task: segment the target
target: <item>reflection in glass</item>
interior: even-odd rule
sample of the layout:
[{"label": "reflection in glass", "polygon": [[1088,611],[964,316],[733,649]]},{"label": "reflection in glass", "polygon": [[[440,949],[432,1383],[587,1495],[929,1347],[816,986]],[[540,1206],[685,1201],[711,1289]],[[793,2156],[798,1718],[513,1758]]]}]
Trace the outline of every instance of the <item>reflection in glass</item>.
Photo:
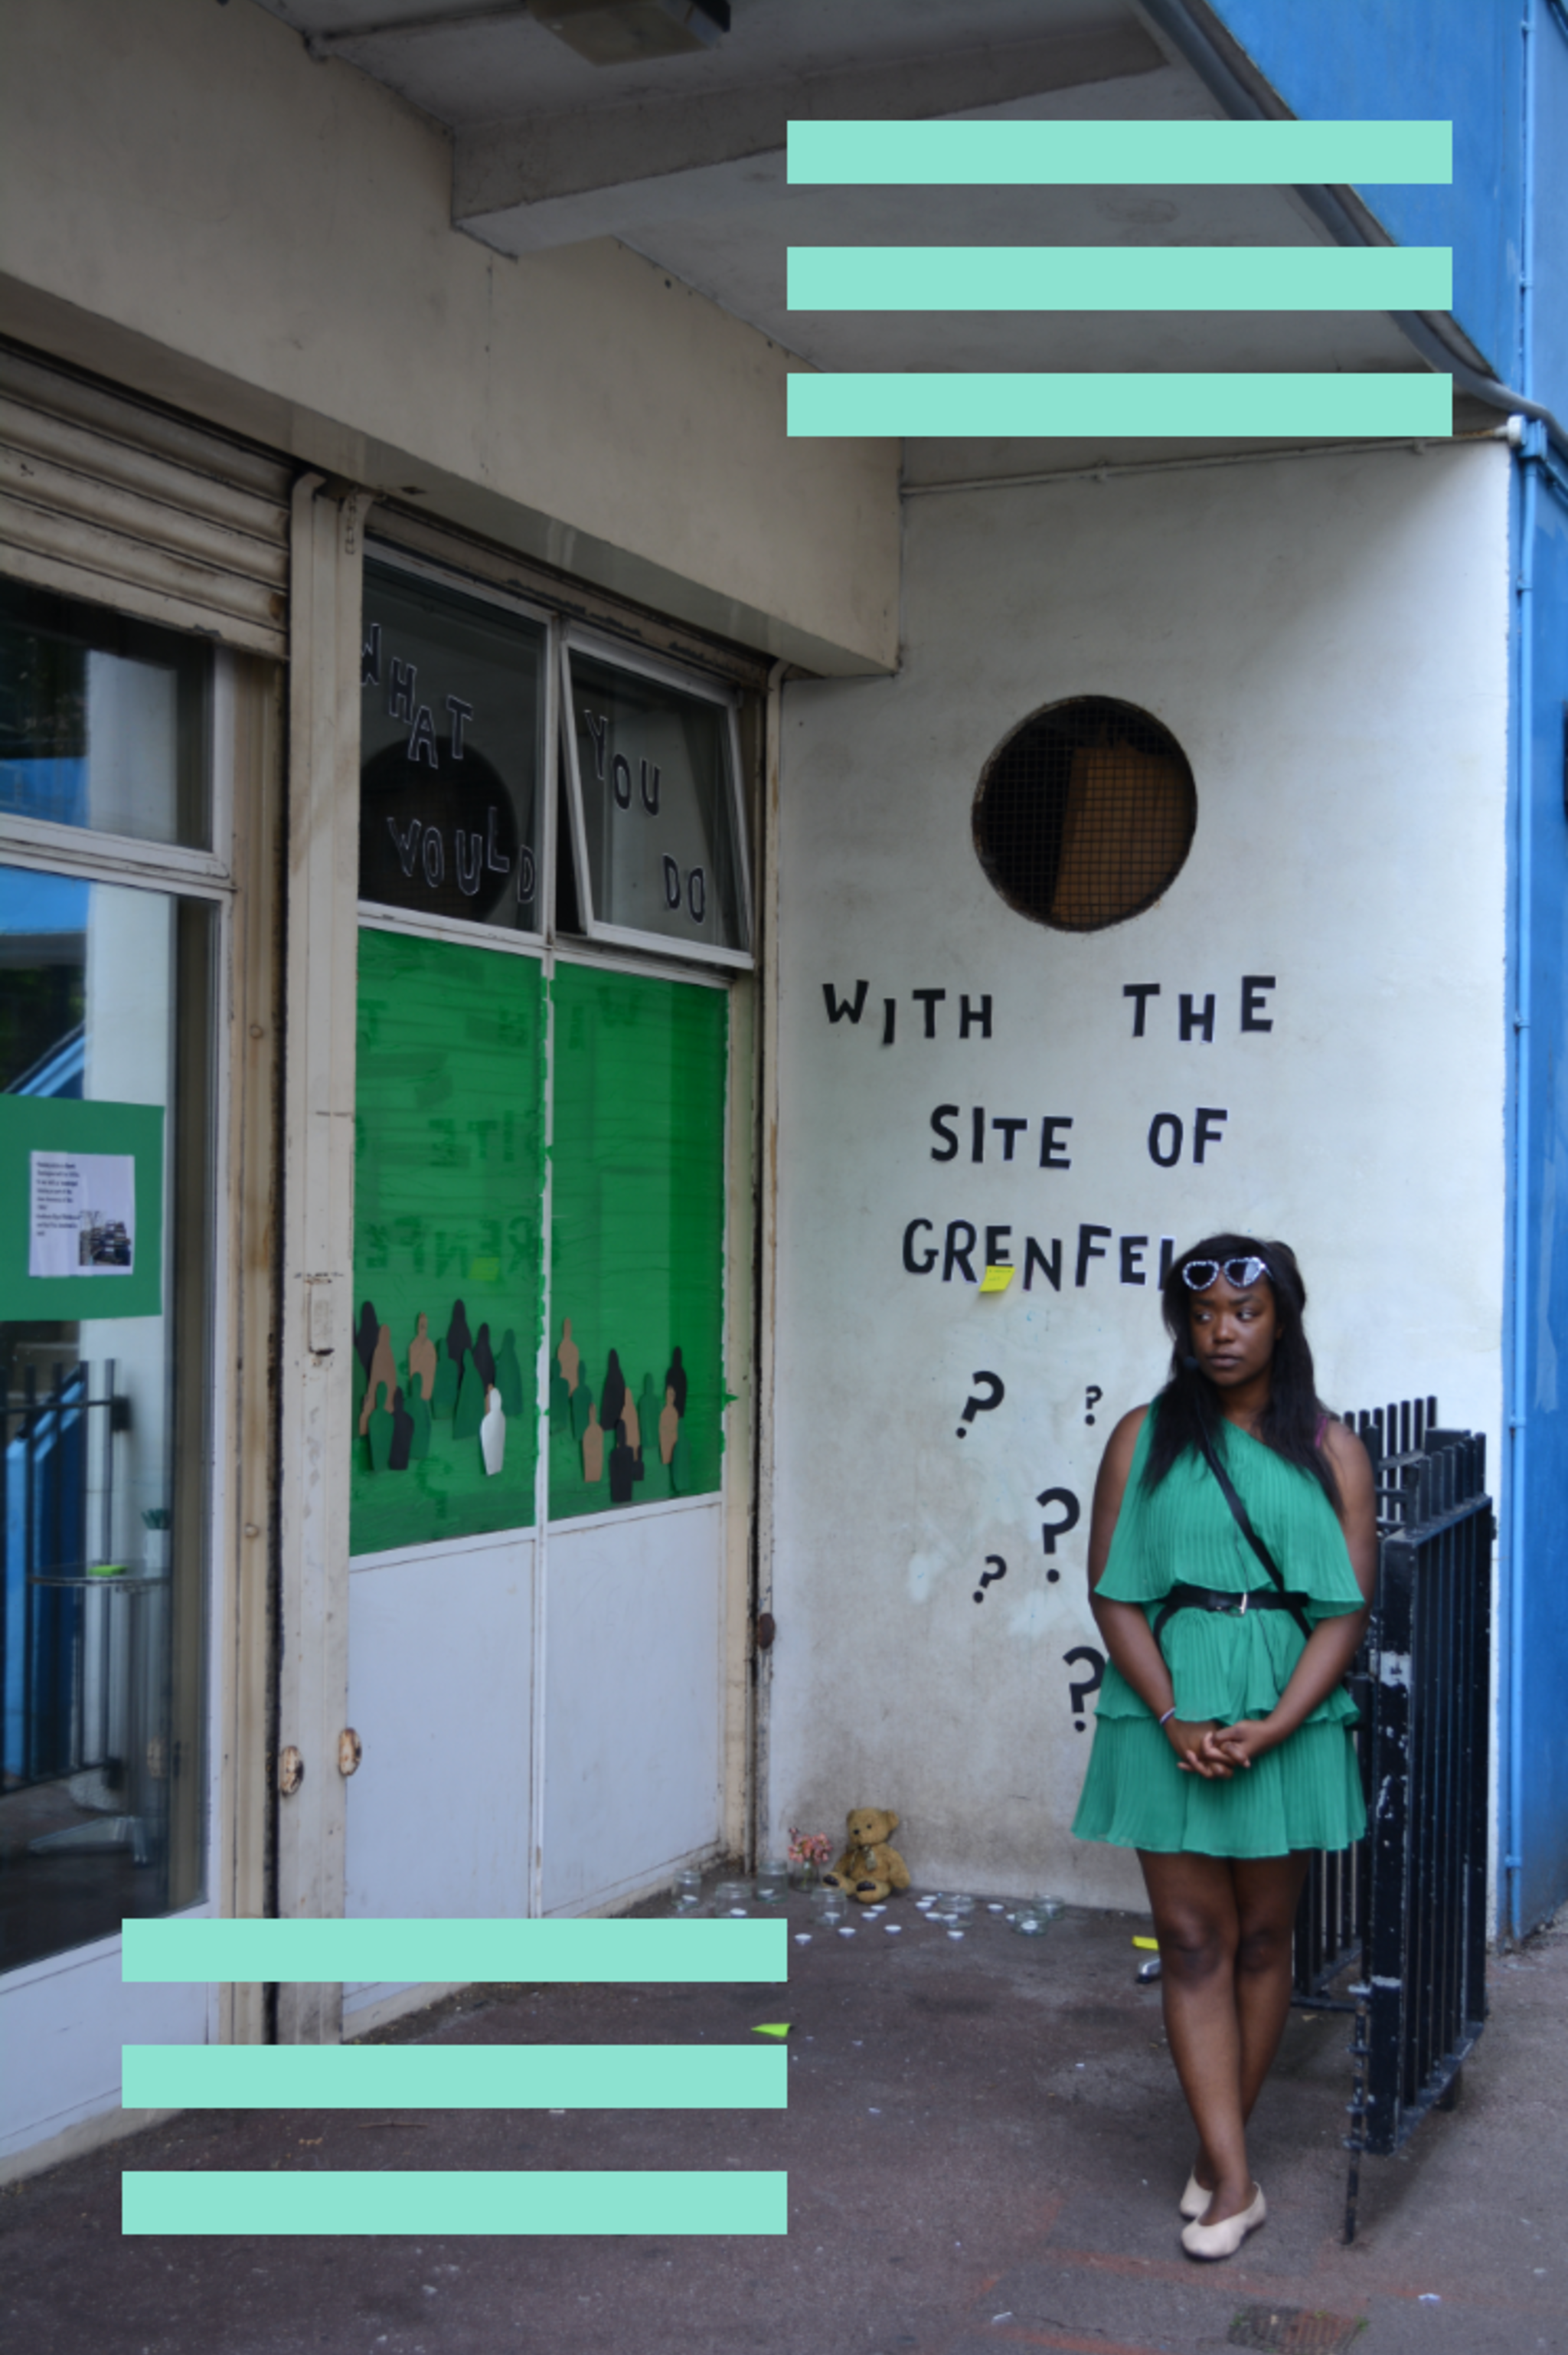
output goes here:
[{"label": "reflection in glass", "polygon": [[539,850],[546,634],[542,626],[505,609],[452,591],[413,575],[370,562],[366,568],[363,649],[360,897],[364,900],[529,932],[544,928]]},{"label": "reflection in glass", "polygon": [[0,813],[203,849],[212,844],[207,778],[209,656],[199,642],[53,594],[0,581]]},{"label": "reflection in glass", "polygon": [[736,832],[733,740],[729,707],[573,650],[569,656],[571,708],[593,914],[598,922],[685,943],[746,951],[748,942]]},{"label": "reflection in glass", "polygon": [[102,1273],[103,1303],[72,1297],[70,1316],[40,1317],[31,1296],[0,1299],[0,1970],[114,1933],[124,1916],[160,1913],[199,1900],[204,1881],[203,1593],[209,1395],[208,1299],[212,1148],[210,1078],[215,919],[211,907],[164,894],[0,868],[0,1092],[17,1105],[5,1135],[48,1135],[51,1104],[100,1107],[108,1125],[120,1109],[146,1130],[145,1105],[163,1108],[162,1199],[135,1241],[137,1265],[161,1267],[159,1314],[117,1314],[114,1268]]}]

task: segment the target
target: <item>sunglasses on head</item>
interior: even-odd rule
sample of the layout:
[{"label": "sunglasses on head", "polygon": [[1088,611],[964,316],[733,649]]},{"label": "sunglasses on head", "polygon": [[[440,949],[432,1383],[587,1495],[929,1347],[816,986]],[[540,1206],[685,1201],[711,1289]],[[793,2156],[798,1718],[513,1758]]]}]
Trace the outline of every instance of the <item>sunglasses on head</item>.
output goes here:
[{"label": "sunglasses on head", "polygon": [[1258,1256],[1245,1256],[1221,1261],[1202,1257],[1188,1261],[1181,1270],[1182,1280],[1190,1290],[1200,1293],[1208,1290],[1222,1273],[1228,1284],[1237,1290],[1247,1289],[1269,1273],[1265,1260]]}]

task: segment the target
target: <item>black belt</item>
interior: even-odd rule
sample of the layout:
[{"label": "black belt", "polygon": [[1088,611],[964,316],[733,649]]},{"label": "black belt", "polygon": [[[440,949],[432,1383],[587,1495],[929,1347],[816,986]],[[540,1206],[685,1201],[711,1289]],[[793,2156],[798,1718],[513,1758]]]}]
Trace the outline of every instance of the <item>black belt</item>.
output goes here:
[{"label": "black belt", "polygon": [[1310,1636],[1311,1627],[1300,1601],[1293,1595],[1272,1589],[1245,1591],[1215,1590],[1179,1582],[1171,1589],[1151,1629],[1157,1644],[1167,1623],[1175,1613],[1188,1609],[1200,1609],[1221,1614],[1241,1616],[1252,1612],[1286,1610],[1292,1614],[1304,1636]]}]

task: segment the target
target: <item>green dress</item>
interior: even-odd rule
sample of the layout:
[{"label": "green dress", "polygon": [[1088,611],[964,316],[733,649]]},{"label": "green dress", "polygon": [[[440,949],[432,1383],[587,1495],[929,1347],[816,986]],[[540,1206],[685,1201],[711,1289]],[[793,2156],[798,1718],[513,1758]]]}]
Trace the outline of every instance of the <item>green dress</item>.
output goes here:
[{"label": "green dress", "polygon": [[[1285,1742],[1226,1780],[1183,1772],[1155,1716],[1108,1661],[1099,1696],[1092,1753],[1073,1829],[1076,1837],[1161,1852],[1263,1858],[1300,1849],[1341,1849],[1366,1831],[1365,1809],[1351,1732],[1358,1714],[1344,1689],[1337,1687]],[[1235,1592],[1274,1590],[1205,1461],[1195,1451],[1183,1454],[1152,1493],[1142,1483],[1156,1410],[1151,1408],[1139,1433],[1099,1596],[1145,1606],[1150,1623],[1176,1582]],[[1160,1637],[1181,1719],[1228,1722],[1267,1715],[1284,1689],[1306,1643],[1293,1614],[1277,1608],[1237,1614],[1189,1608],[1171,1614]],[[1233,1425],[1223,1433],[1225,1466],[1253,1521],[1312,1624],[1363,1607],[1338,1518],[1315,1479]]]}]

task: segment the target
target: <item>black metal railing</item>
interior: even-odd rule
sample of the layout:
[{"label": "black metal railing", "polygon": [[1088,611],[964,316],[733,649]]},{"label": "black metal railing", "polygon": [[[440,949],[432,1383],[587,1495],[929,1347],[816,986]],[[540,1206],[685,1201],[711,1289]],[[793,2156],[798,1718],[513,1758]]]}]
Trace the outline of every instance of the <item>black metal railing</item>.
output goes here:
[{"label": "black metal railing", "polygon": [[[1361,1717],[1357,1740],[1369,1816],[1369,1837],[1353,1850],[1317,1860],[1303,1896],[1296,1927],[1295,1992],[1298,2003],[1355,2013],[1345,2239],[1353,2240],[1361,2154],[1392,2155],[1430,2107],[1447,2102],[1485,2019],[1486,1895],[1490,1687],[1491,1500],[1485,1488],[1485,1439],[1439,1426],[1435,1398],[1346,1417],[1366,1442],[1376,1478],[1380,1542],[1379,1587],[1366,1641],[1351,1674]],[[1359,1962],[1361,1978],[1341,1996],[1331,1993],[1334,1982]]]}]

